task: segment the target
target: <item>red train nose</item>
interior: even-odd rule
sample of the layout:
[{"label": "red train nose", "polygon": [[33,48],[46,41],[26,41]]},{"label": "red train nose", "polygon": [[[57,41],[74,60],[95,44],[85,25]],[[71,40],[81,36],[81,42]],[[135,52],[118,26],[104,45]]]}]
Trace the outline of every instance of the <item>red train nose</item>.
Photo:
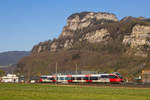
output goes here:
[{"label": "red train nose", "polygon": [[40,83],[41,82],[44,80],[40,79]]}]

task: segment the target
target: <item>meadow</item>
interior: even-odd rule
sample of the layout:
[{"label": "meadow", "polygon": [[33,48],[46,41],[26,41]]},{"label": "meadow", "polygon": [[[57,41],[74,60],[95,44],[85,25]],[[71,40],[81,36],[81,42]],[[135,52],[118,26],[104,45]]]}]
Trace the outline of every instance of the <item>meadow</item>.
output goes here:
[{"label": "meadow", "polygon": [[96,86],[78,86],[75,85],[71,86],[65,85],[61,86],[59,85],[41,84],[8,84],[0,83],[0,100],[150,100],[150,88],[134,88],[122,87],[118,87]]}]

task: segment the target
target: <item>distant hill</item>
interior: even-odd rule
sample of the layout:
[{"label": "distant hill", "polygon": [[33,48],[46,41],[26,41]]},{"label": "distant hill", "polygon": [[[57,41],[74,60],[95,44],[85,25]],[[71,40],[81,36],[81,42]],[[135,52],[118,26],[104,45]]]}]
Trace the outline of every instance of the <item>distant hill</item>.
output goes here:
[{"label": "distant hill", "polygon": [[9,66],[7,65],[17,64],[20,59],[25,56],[29,56],[30,52],[26,51],[10,51],[6,52],[0,53],[0,68],[5,67]]}]

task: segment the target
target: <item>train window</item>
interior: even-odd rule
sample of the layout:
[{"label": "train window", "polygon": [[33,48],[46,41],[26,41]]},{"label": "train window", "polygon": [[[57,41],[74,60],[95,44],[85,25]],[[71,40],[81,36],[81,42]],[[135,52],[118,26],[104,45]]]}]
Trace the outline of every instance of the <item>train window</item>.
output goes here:
[{"label": "train window", "polygon": [[56,79],[52,77],[51,79],[50,77],[50,80],[54,80]]},{"label": "train window", "polygon": [[109,78],[109,76],[107,75],[102,75],[101,78]]},{"label": "train window", "polygon": [[71,80],[71,77],[68,77],[68,80]]},{"label": "train window", "polygon": [[71,80],[75,80],[75,77],[71,77]]},{"label": "train window", "polygon": [[48,80],[52,80],[52,78],[47,78]]},{"label": "train window", "polygon": [[67,80],[71,80],[71,77],[64,77],[66,81]]},{"label": "train window", "polygon": [[64,77],[64,80],[68,80],[68,77]]},{"label": "train window", "polygon": [[117,76],[113,75],[109,75],[110,78],[119,78]]},{"label": "train window", "polygon": [[64,77],[59,77],[59,80],[64,80]]},{"label": "train window", "polygon": [[87,77],[83,77],[83,80],[88,80],[90,78]]},{"label": "train window", "polygon": [[43,79],[47,79],[47,77],[40,77]]},{"label": "train window", "polygon": [[98,77],[90,77],[90,80],[98,80]]},{"label": "train window", "polygon": [[81,77],[77,77],[77,80],[82,80],[82,78]]}]

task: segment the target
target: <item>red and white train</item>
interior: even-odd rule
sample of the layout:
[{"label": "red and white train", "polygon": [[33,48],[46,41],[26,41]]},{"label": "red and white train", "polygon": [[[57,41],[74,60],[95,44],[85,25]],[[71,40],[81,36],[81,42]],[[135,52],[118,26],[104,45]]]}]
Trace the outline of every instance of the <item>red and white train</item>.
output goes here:
[{"label": "red and white train", "polygon": [[54,75],[44,75],[40,77],[40,82],[43,83],[56,83],[54,82],[63,83],[119,83],[123,82],[123,78],[116,74],[90,74],[88,75],[56,75],[58,76]]}]

